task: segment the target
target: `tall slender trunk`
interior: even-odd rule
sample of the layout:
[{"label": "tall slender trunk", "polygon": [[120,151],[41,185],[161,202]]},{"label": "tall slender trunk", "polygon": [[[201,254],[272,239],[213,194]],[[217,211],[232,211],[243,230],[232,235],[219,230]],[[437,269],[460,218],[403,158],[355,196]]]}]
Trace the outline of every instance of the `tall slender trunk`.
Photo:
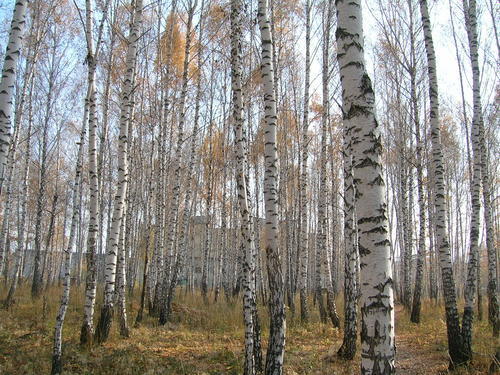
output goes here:
[{"label": "tall slender trunk", "polygon": [[362,322],[361,329],[361,374],[395,374],[394,300],[390,247],[388,232],[387,205],[385,199],[385,183],[382,176],[382,149],[380,129],[374,114],[375,99],[370,79],[365,68],[361,11],[360,1],[338,0],[337,5],[337,58],[339,64],[342,88],[342,109],[346,127],[351,131],[351,146],[353,158],[353,173],[356,183],[356,221],[361,272],[360,277],[361,297],[360,301]]},{"label": "tall slender trunk", "polygon": [[308,176],[307,172],[308,154],[308,146],[309,108],[310,64],[310,0],[306,0],[305,8],[306,26],[305,49],[305,72],[304,95],[302,134],[302,147],[300,196],[301,209],[299,239],[300,253],[300,296],[301,320],[306,323],[309,319],[309,314],[307,302],[307,295],[308,291],[307,287],[308,271],[308,227],[307,196]]},{"label": "tall slender trunk", "polygon": [[[168,41],[167,48],[167,53],[165,57],[165,71],[162,70],[161,79],[167,81],[162,83],[167,85],[167,89],[162,91],[163,99],[162,103],[163,109],[160,113],[159,126],[159,136],[158,175],[156,189],[156,222],[155,227],[153,259],[153,267],[151,267],[151,284],[154,285],[154,293],[153,302],[149,310],[149,314],[153,316],[158,316],[161,308],[161,297],[164,290],[162,280],[162,271],[164,268],[164,227],[166,206],[165,201],[165,194],[164,181],[167,170],[166,166],[167,156],[170,156],[170,149],[167,151],[166,145],[167,139],[168,114],[171,109],[170,101],[168,80],[170,79],[171,65],[173,50],[173,35],[175,23],[175,18],[177,6],[177,0],[172,0],[170,16],[172,21],[168,23],[167,35],[166,36]],[[158,53],[159,59],[162,60],[161,39],[159,36]],[[158,21],[158,30],[160,30],[161,19],[159,16]],[[159,3],[160,8],[162,3]]]},{"label": "tall slender trunk", "polygon": [[[470,22],[470,39],[471,59],[473,63],[474,117],[478,117],[479,132],[480,136],[481,168],[481,178],[483,191],[484,215],[484,220],[486,228],[486,242],[488,262],[488,282],[487,286],[488,302],[488,318],[493,330],[493,336],[498,338],[500,331],[500,323],[498,293],[498,263],[496,235],[494,225],[492,199],[492,189],[489,168],[488,151],[485,136],[484,122],[482,116],[480,89],[479,85],[480,79],[479,65],[477,55],[478,46],[477,23],[475,0],[471,0],[469,4],[470,10],[469,14]],[[497,48],[497,52],[500,57],[500,51],[496,23],[492,1],[490,0],[489,3],[492,20],[495,32],[495,37]]]},{"label": "tall slender trunk", "polygon": [[23,32],[26,21],[25,19],[28,0],[16,0],[15,4],[4,61],[2,72],[2,78],[0,84],[0,180],[0,194],[5,171],[4,171],[7,161],[10,142],[10,137],[15,85],[17,64],[20,54],[20,50],[23,37]]},{"label": "tall slender trunk", "polygon": [[[19,123],[18,125],[14,130],[14,137],[9,152],[7,164],[6,175],[5,182],[6,186],[5,197],[5,204],[3,212],[3,219],[0,234],[0,276],[4,270],[4,266],[8,258],[10,247],[8,246],[8,230],[12,205],[12,178],[16,151],[19,134]],[[8,275],[7,268],[5,268],[6,274],[6,280]]]},{"label": "tall slender trunk", "polygon": [[[427,186],[427,211],[429,219],[428,225],[429,237],[429,294],[432,301],[437,302],[438,296],[438,280],[436,258],[436,230],[434,217],[435,215],[435,211],[433,203],[433,192],[434,194],[433,183],[434,179],[433,175],[432,168],[429,170],[429,182]],[[424,143],[425,141],[427,137],[424,137]]]},{"label": "tall slender trunk", "polygon": [[[39,178],[36,206],[35,233],[35,254],[33,278],[31,292],[32,298],[39,298],[42,291],[42,281],[43,275],[41,259],[42,237],[42,227],[43,211],[45,204],[45,193],[47,181],[46,176],[47,171],[49,122],[51,115],[53,96],[53,91],[55,76],[54,63],[54,59],[52,59],[48,80],[48,91],[43,121],[41,125],[42,129]],[[56,46],[55,45],[50,46],[53,54]]]},{"label": "tall slender trunk", "polygon": [[[89,134],[88,154],[89,160],[89,190],[90,194],[89,199],[89,218],[87,240],[87,268],[85,288],[84,314],[80,337],[81,344],[90,344],[93,339],[94,329],[93,320],[96,295],[97,260],[96,253],[98,232],[99,230],[98,207],[98,195],[97,154],[96,136],[97,130],[97,119],[95,113],[95,66],[96,62],[91,58],[89,58],[88,81],[87,95],[85,99],[85,112],[83,122],[83,126],[87,126],[88,122]],[[90,114],[91,110],[94,113]]]},{"label": "tall slender trunk", "polygon": [[321,283],[321,279],[322,271],[326,281],[327,301],[328,313],[334,327],[340,327],[340,322],[336,311],[335,300],[330,269],[330,261],[327,248],[328,221],[326,213],[327,175],[326,167],[327,159],[327,133],[329,118],[329,62],[330,32],[333,15],[333,0],[329,0],[325,6],[323,21],[323,28],[322,81],[323,110],[322,114],[321,135],[320,162],[318,199],[318,210],[316,248],[316,293],[319,303],[320,314],[322,321],[326,322],[326,311],[323,300],[323,289]]},{"label": "tall slender trunk", "polygon": [[410,267],[411,265],[411,240],[409,236],[409,230],[410,224],[408,219],[409,217],[409,168],[407,164],[408,152],[407,147],[404,140],[408,134],[403,125],[403,130],[400,135],[402,144],[400,151],[400,163],[399,167],[400,171],[399,186],[399,204],[401,208],[400,215],[400,222],[401,242],[400,249],[401,279],[401,299],[403,304],[408,311],[411,305]]},{"label": "tall slender trunk", "polygon": [[[212,207],[214,184],[213,162],[210,157],[206,167],[208,169],[206,185],[207,192],[205,201],[206,211],[206,217],[204,237],[201,284],[201,292],[203,299],[206,304],[208,303],[208,281],[209,261],[211,233]],[[213,155],[213,141],[212,143],[213,135],[213,130],[214,124],[212,123],[213,117],[213,110],[214,94],[213,96],[214,69],[212,65],[211,74],[210,97],[208,132],[209,148],[209,155]],[[239,293],[240,282],[240,273],[238,273],[237,285],[233,292],[233,296]],[[241,264],[241,261],[236,263]]]},{"label": "tall slender trunk", "polygon": [[[116,303],[118,307],[118,311],[120,328],[120,335],[123,337],[129,337],[129,331],[126,308],[126,299],[125,290],[127,274],[126,273],[126,259],[127,247],[125,243],[125,236],[130,236],[130,234],[126,231],[130,217],[124,213],[119,234],[117,264],[117,281],[115,289],[115,293],[117,296]],[[126,212],[130,211],[129,203],[126,203],[124,209]],[[126,194],[129,195],[130,186]]]},{"label": "tall slender trunk", "polygon": [[270,294],[269,308],[270,316],[270,330],[265,370],[266,375],[281,375],[283,371],[283,359],[284,355],[286,326],[284,304],[284,284],[280,251],[278,247],[278,178],[278,161],[276,139],[276,128],[277,118],[274,74],[272,58],[273,54],[273,47],[267,5],[267,0],[258,0],[258,21],[261,34],[262,52],[261,72],[264,92],[265,121],[264,134],[265,141],[264,152],[265,167],[264,182],[265,212],[266,210],[264,240],[267,259],[268,275]]},{"label": "tall slender trunk", "polygon": [[234,125],[234,131],[236,154],[236,176],[239,206],[241,218],[241,234],[244,253],[243,260],[243,270],[244,274],[243,287],[243,309],[245,328],[245,352],[244,375],[255,375],[254,336],[253,306],[255,302],[255,249],[253,225],[253,219],[249,200],[250,196],[248,186],[246,137],[243,128],[243,110],[242,75],[242,0],[231,0],[231,74],[233,111],[232,118]]},{"label": "tall slender trunk", "polygon": [[94,330],[93,319],[96,294],[96,287],[97,267],[96,260],[97,240],[99,228],[98,210],[99,190],[99,182],[97,164],[97,131],[96,94],[95,79],[100,39],[102,32],[102,27],[110,1],[106,1],[104,16],[99,27],[99,35],[96,49],[94,48],[93,33],[93,4],[92,0],[86,0],[86,30],[87,54],[86,63],[88,64],[87,81],[87,92],[84,111],[83,126],[89,125],[89,143],[88,147],[89,167],[89,189],[90,193],[89,202],[89,219],[87,241],[87,269],[85,291],[84,313],[80,336],[80,344],[89,344],[93,341]]},{"label": "tall slender trunk", "polygon": [[445,304],[447,331],[449,353],[452,367],[463,363],[466,359],[462,352],[462,339],[456,297],[455,282],[453,273],[446,221],[447,213],[444,174],[443,156],[439,118],[439,109],[438,86],[436,67],[436,59],[429,16],[427,0],[419,0],[427,59],[427,65],[429,81],[430,116],[431,132],[433,180],[434,184],[433,204],[436,214],[434,226],[436,241],[436,247],[439,253],[439,260],[441,271]]},{"label": "tall slender trunk", "polygon": [[413,14],[413,0],[408,0],[408,4],[410,16],[410,44],[411,52],[410,59],[412,68],[410,72],[410,82],[411,108],[414,127],[416,146],[417,191],[419,211],[419,225],[418,244],[415,283],[412,305],[411,316],[412,323],[420,323],[421,300],[424,264],[426,249],[426,212],[424,191],[423,182],[423,159],[422,150],[424,145],[421,139],[420,120],[418,104],[415,46],[415,36]]},{"label": "tall slender trunk", "polygon": [[184,57],[181,96],[179,107],[179,122],[177,127],[178,135],[176,149],[173,157],[172,164],[174,171],[170,211],[170,221],[165,246],[167,253],[163,272],[162,291],[162,302],[160,312],[159,323],[163,325],[167,322],[169,306],[167,304],[171,281],[172,271],[175,265],[174,258],[174,252],[175,244],[174,237],[177,230],[180,192],[181,172],[182,167],[180,158],[181,156],[182,146],[184,142],[184,127],[186,119],[186,105],[189,75],[189,62],[191,46],[192,23],[197,1],[190,3],[190,8],[188,13],[188,17]]},{"label": "tall slender trunk", "polygon": [[[23,164],[21,196],[20,211],[21,209],[20,220],[18,230],[16,261],[15,269],[7,297],[4,303],[6,307],[10,306],[13,302],[19,279],[22,277],[22,272],[23,268],[22,266],[23,254],[25,250],[26,232],[27,203],[28,201],[28,179],[30,167],[31,155],[31,149],[32,123],[31,118],[28,121],[27,136]],[[28,88],[32,89],[33,85],[32,79]]]},{"label": "tall slender trunk", "polygon": [[[175,289],[177,285],[180,272],[184,266],[188,249],[188,238],[189,220],[192,209],[192,194],[193,192],[191,187],[196,159],[196,143],[199,130],[200,106],[202,91],[202,51],[201,46],[198,49],[198,56],[197,60],[198,68],[198,75],[196,85],[196,89],[195,106],[192,133],[190,145],[189,160],[186,175],[186,184],[187,188],[184,200],[184,207],[182,215],[182,225],[179,234],[179,252],[173,268],[167,295],[166,308],[166,321],[168,321],[171,311],[171,306]],[[199,19],[199,39],[201,40],[203,36],[203,16]],[[201,14],[203,15],[205,1],[202,0],[201,9]]]},{"label": "tall slender trunk", "polygon": [[149,160],[150,170],[147,185],[147,197],[144,203],[145,230],[144,239],[144,257],[143,276],[139,309],[136,318],[134,326],[138,326],[142,321],[145,307],[149,297],[151,283],[150,274],[151,263],[149,250],[151,238],[151,233],[153,229],[152,219],[153,215],[153,210],[152,208],[154,192],[153,183],[152,184],[155,169],[153,164],[155,153],[155,143],[153,138],[152,146],[151,147]]},{"label": "tall slender trunk", "polygon": [[55,194],[54,194],[50,211],[50,215],[49,224],[45,241],[45,253],[42,270],[42,285],[43,283],[43,279],[46,278],[48,286],[50,279],[50,271],[51,267],[50,263],[51,259],[50,259],[52,251],[51,250],[51,245],[54,233],[54,229],[56,213],[58,197],[57,190],[57,184]]},{"label": "tall slender trunk", "polygon": [[143,0],[136,0],[134,5],[133,18],[129,35],[126,59],[126,70],[121,95],[120,105],[119,138],[117,158],[118,158],[118,184],[114,199],[113,213],[109,237],[107,241],[104,303],[101,309],[101,313],[96,331],[96,339],[100,343],[107,341],[112,322],[114,309],[113,302],[113,298],[115,287],[119,234],[124,211],[125,201],[129,177],[128,168],[128,155],[127,149],[129,132],[128,128],[133,125],[131,120],[133,102],[132,98],[134,85],[135,71],[138,43],[140,36],[142,20],[143,4]]},{"label": "tall slender trunk", "polygon": [[357,266],[356,262],[358,249],[356,245],[356,234],[354,227],[355,189],[353,171],[352,144],[352,130],[347,119],[344,119],[343,133],[344,181],[344,248],[345,250],[344,261],[344,329],[343,342],[338,351],[338,355],[342,358],[352,360],[356,353],[358,325],[357,321],[358,317],[358,300],[356,284],[356,270]]},{"label": "tall slender trunk", "polygon": [[421,298],[422,290],[424,263],[426,251],[426,212],[423,182],[422,150],[423,144],[420,137],[420,124],[418,116],[418,110],[416,106],[416,96],[412,95],[415,98],[413,106],[413,113],[415,126],[416,142],[416,154],[417,186],[419,213],[419,226],[418,245],[417,260],[415,282],[411,314],[411,321],[414,323],[420,323]]},{"label": "tall slender trunk", "polygon": [[[481,173],[486,171],[487,162],[486,157],[486,150],[481,149],[481,140],[484,134],[480,87],[480,71],[478,57],[478,48],[476,0],[463,0],[464,13],[469,45],[469,51],[472,68],[473,96],[473,117],[471,130],[472,152],[472,158],[473,162],[471,188],[471,206],[472,210],[470,228],[469,261],[467,271],[467,279],[465,289],[465,302],[462,321],[463,354],[468,362],[472,359],[472,333],[474,302],[478,280],[479,264],[479,242],[481,201],[480,197],[481,183]],[[494,233],[486,226],[488,252],[495,251],[491,238]],[[491,207],[485,207],[485,219],[490,217]],[[489,190],[482,186],[484,191]],[[482,182],[487,180],[483,177]]]},{"label": "tall slender trunk", "polygon": [[67,309],[69,304],[71,277],[71,259],[75,241],[76,227],[81,208],[80,204],[81,202],[79,198],[81,193],[82,173],[82,167],[84,144],[87,124],[83,123],[78,144],[78,150],[75,171],[75,176],[71,191],[72,197],[72,206],[73,210],[71,220],[69,236],[67,246],[64,252],[64,266],[63,289],[59,310],[56,318],[56,322],[54,330],[54,338],[52,358],[52,366],[51,375],[61,374],[63,370],[62,361],[62,332]]}]

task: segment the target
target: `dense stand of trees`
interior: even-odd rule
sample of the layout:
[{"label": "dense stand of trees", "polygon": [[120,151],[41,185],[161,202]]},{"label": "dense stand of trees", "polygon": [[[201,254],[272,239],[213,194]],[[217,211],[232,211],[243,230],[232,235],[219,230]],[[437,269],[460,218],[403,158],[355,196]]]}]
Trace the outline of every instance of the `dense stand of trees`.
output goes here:
[{"label": "dense stand of trees", "polygon": [[[72,284],[83,285],[84,301],[80,339],[82,346],[105,343],[115,320],[123,337],[130,335],[129,319],[140,325],[146,313],[163,325],[170,321],[177,290],[200,294],[206,304],[243,299],[245,374],[280,375],[286,358],[286,309],[307,325],[311,309],[318,308],[322,323],[343,329],[343,341],[337,355],[352,361],[357,351],[357,336],[361,335],[361,374],[395,374],[395,304],[402,304],[415,324],[420,323],[422,301],[444,299],[450,367],[462,366],[473,360],[472,337],[473,319],[484,319],[483,292],[487,294],[487,317],[494,337],[498,338],[500,327],[498,292],[498,69],[497,7],[491,1],[451,0],[446,4],[417,0],[384,1],[334,0],[255,0],[92,1],[17,0],[9,11],[0,93],[0,272],[8,292],[3,306],[14,309],[18,284],[29,283],[33,300],[41,297],[53,284],[63,284],[54,335],[52,373],[62,373],[63,329]],[[267,354],[262,353],[260,321],[267,310],[270,322]],[[128,317],[126,300],[139,291],[140,305],[137,317]],[[456,79],[445,76],[441,43],[445,45]],[[344,295],[344,322],[337,315],[336,297]],[[447,32],[437,37],[436,23]]]}]

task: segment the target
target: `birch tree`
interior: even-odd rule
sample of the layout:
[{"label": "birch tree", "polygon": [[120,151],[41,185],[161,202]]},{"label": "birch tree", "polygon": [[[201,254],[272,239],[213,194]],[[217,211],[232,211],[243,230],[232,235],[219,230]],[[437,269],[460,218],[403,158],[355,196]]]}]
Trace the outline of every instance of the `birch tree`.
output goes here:
[{"label": "birch tree", "polygon": [[246,140],[243,129],[243,113],[242,70],[241,56],[242,52],[242,2],[238,0],[232,0],[231,5],[231,72],[233,116],[236,157],[236,175],[239,205],[241,220],[240,228],[244,251],[243,270],[244,274],[243,293],[243,308],[245,328],[245,354],[244,375],[255,375],[254,338],[253,306],[255,302],[255,249],[253,227],[253,219],[250,206],[248,185]]},{"label": "birch tree", "polygon": [[382,148],[380,130],[374,114],[374,94],[370,79],[365,68],[361,5],[359,1],[342,1],[337,1],[337,57],[339,65],[342,88],[342,110],[345,121],[344,126],[351,130],[351,144],[353,159],[353,172],[356,182],[356,219],[361,272],[361,297],[360,301],[362,322],[361,331],[361,374],[395,374],[395,352],[394,313],[391,256],[389,247],[387,209],[385,198],[385,183],[383,179],[381,162]]},{"label": "birch tree", "polygon": [[23,32],[26,21],[26,11],[29,0],[17,0],[15,4],[4,61],[2,72],[2,78],[0,84],[0,178],[3,183],[4,171],[7,161],[10,142],[12,114],[13,107],[15,83],[17,67],[23,36]]},{"label": "birch tree", "polygon": [[329,89],[330,67],[329,61],[331,56],[329,55],[331,27],[333,15],[333,0],[329,0],[325,6],[323,23],[322,70],[322,98],[321,131],[319,185],[318,194],[318,211],[316,243],[316,293],[319,303],[320,313],[322,320],[326,320],[326,313],[323,301],[321,278],[322,271],[326,280],[327,299],[328,313],[334,327],[340,327],[340,321],[337,314],[335,302],[335,297],[332,282],[330,258],[327,247],[328,220],[326,216],[327,170],[326,172],[327,156],[327,133],[329,118],[330,93]]},{"label": "birch tree", "polygon": [[71,281],[71,263],[72,255],[76,234],[76,227],[80,211],[80,200],[82,177],[82,168],[84,144],[87,124],[83,123],[80,138],[78,144],[78,148],[74,181],[71,188],[72,204],[72,211],[69,236],[67,246],[64,252],[64,269],[63,288],[60,305],[56,319],[54,334],[51,375],[61,374],[63,370],[62,361],[62,332],[66,314],[69,304]]},{"label": "birch tree", "polygon": [[33,276],[31,295],[33,299],[39,298],[42,292],[43,277],[42,252],[42,223],[45,204],[47,185],[47,174],[49,166],[49,151],[48,147],[49,139],[49,129],[52,117],[52,113],[54,106],[56,92],[55,91],[60,65],[56,56],[57,50],[57,27],[55,24],[48,33],[50,39],[49,44],[50,57],[47,78],[47,93],[41,128],[40,150],[39,161],[40,165],[38,179],[38,188],[36,202],[35,235],[34,243],[35,247],[35,252]]},{"label": "birch tree", "polygon": [[[19,203],[20,209],[20,221],[18,229],[17,251],[15,268],[14,273],[6,300],[4,302],[4,306],[7,307],[13,303],[14,298],[22,271],[22,264],[26,235],[26,225],[28,194],[28,179],[30,168],[31,147],[32,127],[32,122],[30,119],[28,123],[26,143],[23,160],[22,175],[21,202]],[[33,82],[31,79],[29,88],[33,89]]]},{"label": "birch tree", "polygon": [[300,184],[300,228],[298,241],[300,248],[300,296],[301,318],[303,322],[309,321],[309,314],[307,300],[308,260],[308,211],[307,196],[308,176],[307,172],[308,154],[309,105],[310,73],[310,28],[310,18],[311,8],[310,0],[306,0],[305,9],[306,25],[305,48],[305,71],[304,94],[302,133],[301,183]]},{"label": "birch tree", "polygon": [[473,114],[471,133],[473,164],[471,186],[471,198],[472,212],[470,226],[470,247],[465,294],[465,302],[462,320],[463,353],[467,361],[472,360],[472,335],[474,300],[479,269],[479,248],[480,216],[481,202],[480,198],[481,182],[483,185],[484,213],[489,273],[488,286],[489,308],[489,320],[493,323],[494,333],[498,334],[498,303],[496,299],[496,259],[497,259],[495,245],[493,238],[494,232],[492,225],[490,191],[487,155],[484,142],[484,124],[481,100],[481,82],[478,49],[477,13],[475,0],[463,0],[464,13],[469,47],[469,54],[472,68]]},{"label": "birch tree", "polygon": [[104,299],[104,303],[102,307],[96,331],[96,337],[99,344],[107,341],[112,322],[114,310],[113,299],[117,267],[118,245],[121,223],[123,219],[125,201],[128,182],[129,181],[127,148],[129,131],[127,127],[132,126],[132,120],[130,117],[132,113],[132,97],[133,93],[138,40],[140,35],[142,20],[143,4],[143,0],[136,0],[134,4],[130,33],[127,40],[126,69],[121,93],[120,106],[119,137],[117,157],[118,159],[118,184],[114,199],[113,214],[109,236],[107,243]]},{"label": "birch tree", "polygon": [[466,359],[462,351],[462,338],[458,313],[456,293],[448,235],[448,230],[446,222],[447,212],[447,206],[445,200],[445,190],[443,156],[439,118],[439,106],[438,85],[436,67],[436,59],[429,15],[427,0],[419,0],[426,52],[429,83],[430,116],[432,156],[432,173],[434,185],[432,201],[436,214],[433,228],[435,232],[436,242],[435,246],[438,250],[445,304],[448,345],[451,367],[463,363]]},{"label": "birch tree", "polygon": [[182,148],[184,141],[184,127],[186,120],[186,106],[189,72],[189,62],[191,49],[192,27],[194,12],[197,5],[197,1],[191,2],[190,0],[189,6],[185,47],[183,65],[183,70],[181,96],[179,107],[179,116],[177,140],[176,148],[171,163],[174,170],[172,192],[171,211],[169,212],[170,218],[165,246],[167,253],[164,267],[162,285],[162,303],[160,311],[159,323],[163,325],[167,322],[168,312],[169,307],[167,304],[169,299],[168,294],[170,287],[172,272],[174,266],[175,236],[178,223],[179,200],[180,196],[181,170],[182,166],[180,160]]},{"label": "birch tree", "polygon": [[[493,214],[491,176],[489,170],[488,150],[485,140],[485,134],[484,123],[481,100],[481,91],[480,87],[481,79],[478,55],[479,43],[478,39],[476,0],[468,0],[463,2],[469,46],[469,51],[472,68],[473,90],[473,128],[475,122],[478,129],[476,129],[476,136],[479,135],[478,145],[480,156],[481,179],[483,195],[484,213],[484,222],[486,230],[486,243],[488,262],[488,285],[487,289],[488,297],[488,317],[493,329],[493,336],[498,337],[500,330],[500,326],[497,277],[498,273],[498,261],[496,243],[496,235],[493,222]],[[498,54],[498,36],[496,32],[496,26],[494,18],[492,21],[494,27]],[[490,8],[493,9],[493,7],[490,0]]]},{"label": "birch tree", "polygon": [[80,334],[80,344],[88,344],[92,342],[94,333],[94,327],[93,322],[95,301],[96,297],[96,288],[97,266],[96,261],[97,241],[99,229],[98,207],[99,187],[97,164],[97,131],[96,96],[95,77],[104,23],[106,19],[108,9],[110,4],[110,0],[106,1],[104,6],[103,17],[100,22],[97,38],[96,46],[94,48],[94,37],[93,33],[94,17],[93,0],[86,0],[85,34],[87,49],[87,53],[86,62],[88,66],[87,77],[87,91],[85,99],[83,126],[88,123],[89,135],[88,153],[89,185],[90,196],[89,199],[89,219],[87,241],[87,273],[86,277],[84,311],[83,321]]},{"label": "birch tree", "polygon": [[275,94],[275,87],[273,63],[272,59],[273,49],[267,0],[258,0],[258,20],[261,36],[262,59],[261,64],[261,73],[263,85],[265,114],[264,123],[264,138],[265,142],[264,151],[264,164],[265,168],[264,177],[265,221],[264,245],[267,257],[267,264],[270,295],[269,307],[270,317],[270,331],[265,369],[266,375],[281,375],[283,371],[283,359],[284,355],[286,326],[284,304],[284,284],[280,252],[278,246],[278,197],[277,193],[278,163],[276,140],[276,124],[277,118]]}]

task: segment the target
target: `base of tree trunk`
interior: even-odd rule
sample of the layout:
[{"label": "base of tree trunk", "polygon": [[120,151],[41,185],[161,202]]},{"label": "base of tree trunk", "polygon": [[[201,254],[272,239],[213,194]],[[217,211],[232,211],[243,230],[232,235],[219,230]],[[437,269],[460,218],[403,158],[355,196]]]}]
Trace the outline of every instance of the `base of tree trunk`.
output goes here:
[{"label": "base of tree trunk", "polygon": [[174,292],[173,288],[170,288],[165,304],[162,307],[159,318],[159,324],[161,325],[165,325],[170,319],[171,314],[172,310],[172,297]]},{"label": "base of tree trunk", "polygon": [[158,283],[156,287],[155,288],[153,301],[149,300],[149,315],[152,317],[158,317],[160,312],[160,308],[161,302],[160,303],[161,297],[160,299],[161,291],[161,286],[160,288],[161,283]]},{"label": "base of tree trunk", "polygon": [[344,336],[344,340],[342,344],[337,353],[337,355],[341,358],[345,360],[350,360],[354,359],[356,352],[356,337],[346,339]]},{"label": "base of tree trunk", "polygon": [[101,314],[99,320],[96,330],[95,336],[97,343],[101,344],[107,341],[112,323],[114,311],[113,306],[107,305],[103,305],[101,310]]},{"label": "base of tree trunk", "polygon": [[[283,375],[283,357],[285,341],[286,324],[284,308],[283,307],[275,306],[270,306],[270,317],[269,338],[266,358],[265,371],[265,375]],[[280,300],[284,303],[284,297],[282,294],[273,300]]]},{"label": "base of tree trunk", "polygon": [[239,295],[241,287],[240,284],[240,280],[238,279],[235,286],[232,291],[232,297],[234,298]]},{"label": "base of tree trunk", "polygon": [[462,324],[462,345],[461,356],[456,356],[456,360],[452,355],[452,360],[459,366],[460,366],[469,362],[472,360],[472,336],[473,314],[473,307],[465,307],[464,310]]},{"label": "base of tree trunk", "polygon": [[419,302],[417,307],[415,303],[414,302],[413,307],[411,313],[410,321],[415,324],[420,324],[420,304]]},{"label": "base of tree trunk", "polygon": [[142,322],[143,318],[143,309],[142,305],[137,314],[137,316],[134,325],[134,327],[138,327],[141,322]]},{"label": "base of tree trunk", "polygon": [[163,326],[164,325],[168,322],[168,318],[167,307],[165,306],[163,306],[160,312],[159,317],[159,324]]},{"label": "base of tree trunk", "polygon": [[489,291],[488,300],[488,319],[493,329],[493,337],[497,338],[499,337],[500,329],[500,320],[498,315],[498,311],[499,307],[498,304],[498,300],[495,293],[490,293]]},{"label": "base of tree trunk", "polygon": [[327,292],[327,304],[328,314],[334,328],[340,328],[341,325],[339,316],[336,309],[335,298],[333,291],[329,290]]},{"label": "base of tree trunk", "polygon": [[295,314],[295,310],[294,295],[292,292],[288,291],[287,294],[287,303],[289,308],[292,315],[293,317]]},{"label": "base of tree trunk", "polygon": [[[3,302],[3,307],[8,310],[13,305],[17,302],[16,301],[14,297],[15,293],[16,286],[15,284],[20,282],[18,280],[14,280],[9,290],[7,297]],[[7,277],[5,280],[7,281]]]},{"label": "base of tree trunk", "polygon": [[53,355],[52,360],[52,362],[51,375],[58,375],[62,374],[62,363],[61,356],[59,355]]},{"label": "base of tree trunk", "polygon": [[326,324],[327,322],[327,314],[324,302],[323,294],[322,291],[317,291],[315,294],[315,300],[317,300],[318,304],[318,308],[320,316],[320,320],[322,324]]},{"label": "base of tree trunk", "polygon": [[83,323],[82,328],[81,326],[80,343],[82,345],[91,345],[93,341],[93,334],[94,336],[93,327],[86,323]]},{"label": "base of tree trunk", "polygon": [[15,303],[15,299],[7,297],[7,299],[2,302],[2,308],[6,310],[9,310]]},{"label": "base of tree trunk", "polygon": [[[449,366],[449,370],[454,370],[460,367],[465,366],[470,362],[470,357],[467,356],[465,352],[465,346],[463,342],[462,332],[459,331],[457,332],[448,333],[448,348],[450,360]],[[465,314],[464,319],[465,324],[467,327],[467,317]]]},{"label": "base of tree trunk", "polygon": [[482,299],[482,295],[478,293],[477,298],[477,317],[478,321],[482,321],[483,319],[483,308]]},{"label": "base of tree trunk", "polygon": [[416,324],[420,324],[420,312],[414,312],[414,310],[412,310],[410,320],[410,322]]},{"label": "base of tree trunk", "polygon": [[252,314],[253,320],[254,326],[253,324],[254,332],[254,349],[255,369],[257,373],[261,373],[263,370],[263,358],[262,353],[261,332],[260,319],[257,310],[255,306]]},{"label": "base of tree trunk", "polygon": [[207,305],[209,304],[208,295],[208,286],[206,282],[207,281],[202,281],[201,290],[202,297],[205,304]]},{"label": "base of tree trunk", "polygon": [[130,336],[130,332],[127,321],[126,320],[122,315],[120,318],[120,336],[122,337],[129,338]]},{"label": "base of tree trunk", "polygon": [[489,368],[489,374],[491,375],[498,374],[498,373],[500,369],[500,350],[497,350],[496,353],[495,357],[493,359],[491,364]]},{"label": "base of tree trunk", "polygon": [[34,301],[35,300],[39,299],[42,293],[42,289],[41,282],[34,282],[32,288],[31,293],[31,297]]},{"label": "base of tree trunk", "polygon": [[157,307],[153,303],[150,307],[148,312],[150,317],[158,318],[159,316],[159,312]]},{"label": "base of tree trunk", "polygon": [[300,296],[301,317],[301,322],[305,323],[309,321],[309,311],[308,307],[306,291],[302,289],[299,294]]}]

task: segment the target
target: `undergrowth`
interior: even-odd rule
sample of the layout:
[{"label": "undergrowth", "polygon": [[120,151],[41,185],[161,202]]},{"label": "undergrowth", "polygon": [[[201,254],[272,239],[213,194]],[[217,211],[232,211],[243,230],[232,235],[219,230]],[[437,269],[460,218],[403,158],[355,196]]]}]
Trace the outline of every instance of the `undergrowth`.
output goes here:
[{"label": "undergrowth", "polygon": [[[240,301],[226,301],[222,295],[218,303],[205,305],[199,294],[187,294],[180,290],[174,304],[172,321],[163,327],[146,314],[140,326],[132,329],[130,338],[124,339],[119,336],[115,321],[107,344],[86,349],[79,346],[79,335],[83,312],[83,286],[73,288],[69,307],[64,328],[63,359],[65,374],[120,375],[142,374],[149,375],[231,375],[242,374],[243,352],[243,315]],[[56,287],[48,289],[44,296],[35,302],[31,300],[28,286],[21,286],[15,304],[8,310],[0,310],[0,374],[11,375],[49,374],[54,323],[59,303],[60,289]],[[342,341],[342,331],[320,323],[317,310],[311,306],[311,321],[306,324],[301,324],[298,312],[294,315],[287,309],[287,331],[284,375],[358,374],[359,370],[359,351],[354,361],[349,362],[338,359],[335,354]],[[429,303],[424,304],[421,325],[410,324],[408,314],[399,307],[396,321],[397,366],[399,374],[447,374],[447,351],[443,308]],[[487,321],[475,322],[474,339],[475,362],[467,369],[457,370],[456,374],[485,374],[498,343],[493,339]],[[265,353],[268,329],[267,308],[259,305]],[[139,297],[137,292],[128,305],[128,316],[131,327],[135,321]],[[339,296],[339,314],[343,310]],[[1,299],[5,299],[5,290],[2,290]],[[96,313],[101,310],[96,305]]]}]

